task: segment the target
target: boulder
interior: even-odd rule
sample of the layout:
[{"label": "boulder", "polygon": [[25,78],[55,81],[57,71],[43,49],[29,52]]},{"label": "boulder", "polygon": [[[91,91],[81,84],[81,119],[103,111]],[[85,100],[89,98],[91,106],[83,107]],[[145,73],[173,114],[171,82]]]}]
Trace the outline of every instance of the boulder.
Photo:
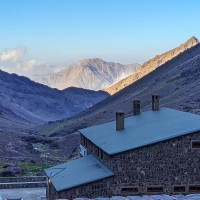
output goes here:
[{"label": "boulder", "polygon": [[5,164],[2,166],[2,168],[6,168],[12,166],[11,164]]},{"label": "boulder", "polygon": [[11,176],[11,177],[14,176],[18,175],[23,174],[24,171],[23,170],[21,167],[13,166],[8,166],[8,167],[4,169],[1,173],[2,176],[8,176],[6,177]]}]

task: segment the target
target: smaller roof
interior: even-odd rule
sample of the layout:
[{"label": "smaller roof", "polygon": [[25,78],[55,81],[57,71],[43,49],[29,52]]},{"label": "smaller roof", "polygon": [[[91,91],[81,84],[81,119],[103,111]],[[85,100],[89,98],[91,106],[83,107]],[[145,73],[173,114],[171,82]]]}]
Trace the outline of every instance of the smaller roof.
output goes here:
[{"label": "smaller roof", "polygon": [[62,164],[49,168],[45,170],[46,175],[49,177],[52,183],[57,191],[60,191],[68,189],[84,184],[110,177],[114,175],[114,173],[105,166],[98,159],[91,155],[90,155],[74,160],[70,161],[66,163]]},{"label": "smaller roof", "polygon": [[151,111],[143,112],[139,115],[125,118],[125,126],[124,130],[116,131],[116,121],[114,121],[80,130],[81,133],[92,142],[110,155],[142,147],[148,145],[167,140],[177,137],[196,132],[200,130],[200,115],[180,111],[166,108],[162,108],[157,111]]}]

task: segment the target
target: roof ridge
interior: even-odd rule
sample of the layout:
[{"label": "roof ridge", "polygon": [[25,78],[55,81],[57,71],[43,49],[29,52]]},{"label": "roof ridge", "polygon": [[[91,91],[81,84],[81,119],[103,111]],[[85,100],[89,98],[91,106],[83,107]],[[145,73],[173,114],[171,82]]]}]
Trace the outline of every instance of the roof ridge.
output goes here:
[{"label": "roof ridge", "polygon": [[[56,173],[51,176],[51,175],[53,172],[50,173],[50,178],[51,178],[62,172],[62,171],[66,169],[66,167],[62,168],[52,168],[55,169],[62,169],[60,171]],[[48,169],[47,168],[47,170],[48,170]]]}]

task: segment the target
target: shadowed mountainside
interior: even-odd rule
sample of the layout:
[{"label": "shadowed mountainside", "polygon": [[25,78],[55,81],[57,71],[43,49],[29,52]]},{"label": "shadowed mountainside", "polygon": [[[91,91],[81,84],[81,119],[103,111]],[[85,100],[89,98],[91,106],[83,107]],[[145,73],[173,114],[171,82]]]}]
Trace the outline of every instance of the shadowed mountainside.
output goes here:
[{"label": "shadowed mountainside", "polygon": [[37,124],[46,123],[44,122],[70,117],[88,108],[109,96],[106,92],[100,91],[99,92],[77,88],[69,88],[62,91],[55,89],[50,88],[46,86],[36,83],[25,77],[19,76],[15,74],[9,74],[0,70],[0,129],[3,130],[8,129],[12,129],[12,131],[15,126],[15,132],[17,127],[25,128]]}]

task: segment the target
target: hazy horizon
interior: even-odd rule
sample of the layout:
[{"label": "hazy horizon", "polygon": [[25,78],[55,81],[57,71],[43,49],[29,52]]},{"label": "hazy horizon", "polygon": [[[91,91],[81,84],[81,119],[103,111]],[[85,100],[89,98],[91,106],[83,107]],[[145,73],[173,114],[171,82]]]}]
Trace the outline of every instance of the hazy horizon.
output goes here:
[{"label": "hazy horizon", "polygon": [[22,75],[31,76],[35,74],[45,74],[57,72],[75,61],[87,58],[100,58],[106,61],[116,62],[124,64],[140,63],[140,64],[157,55],[176,47],[193,36],[200,38],[200,29],[197,25],[200,14],[198,10],[200,2],[194,0],[190,1],[184,0],[153,1],[143,0],[139,1],[127,0],[108,0],[95,1],[89,0],[82,1],[62,0],[55,1],[53,0],[32,0],[28,1],[24,0],[18,1],[6,0],[8,1],[1,1],[0,23],[3,28],[0,34],[1,38],[0,57],[0,69]]}]

